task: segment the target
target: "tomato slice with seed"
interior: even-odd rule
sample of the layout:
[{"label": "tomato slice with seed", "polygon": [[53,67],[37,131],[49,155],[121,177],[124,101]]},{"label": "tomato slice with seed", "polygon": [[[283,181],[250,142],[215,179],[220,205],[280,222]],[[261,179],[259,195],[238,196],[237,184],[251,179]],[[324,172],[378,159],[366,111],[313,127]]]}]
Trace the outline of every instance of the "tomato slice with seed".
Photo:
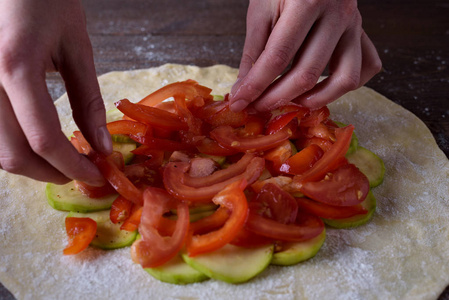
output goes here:
[{"label": "tomato slice with seed", "polygon": [[317,236],[324,230],[324,224],[320,218],[314,215],[302,212],[298,212],[296,223],[292,224],[283,224],[271,219],[259,215],[254,213],[250,212],[246,221],[245,228],[257,234],[276,240],[296,242],[300,242],[308,240]]},{"label": "tomato slice with seed", "polygon": [[318,145],[313,144],[298,152],[294,155],[289,158],[281,165],[280,170],[281,172],[290,174],[294,175],[298,175],[303,173],[313,167],[314,164],[323,156],[324,152]]},{"label": "tomato slice with seed", "polygon": [[119,195],[114,201],[111,206],[110,215],[110,220],[115,224],[119,223],[124,221],[130,216],[133,204],[132,202],[124,198],[123,196]]},{"label": "tomato slice with seed", "polygon": [[235,149],[242,152],[251,151],[261,151],[271,149],[277,147],[292,136],[297,127],[296,124],[298,123],[293,121],[286,126],[282,129],[274,134],[255,137],[240,137],[236,132],[231,126],[220,126],[216,128],[210,132],[211,137],[224,147],[231,149]]},{"label": "tomato slice with seed", "polygon": [[72,255],[77,254],[86,249],[95,237],[96,234],[97,224],[93,219],[87,218],[67,217],[65,220],[65,225],[67,234],[69,239],[67,247],[63,251],[63,255]]},{"label": "tomato slice with seed", "polygon": [[313,214],[322,218],[331,219],[342,219],[351,217],[356,215],[365,214],[369,212],[360,204],[353,206],[335,206],[329,205],[322,203],[303,197],[296,199],[300,209],[304,210],[309,213]]},{"label": "tomato slice with seed", "polygon": [[352,206],[360,203],[367,197],[369,190],[369,182],[366,176],[353,164],[347,164],[340,167],[331,173],[328,173],[323,180],[315,182],[305,182],[300,189],[303,194],[312,199],[327,204],[337,206]]}]

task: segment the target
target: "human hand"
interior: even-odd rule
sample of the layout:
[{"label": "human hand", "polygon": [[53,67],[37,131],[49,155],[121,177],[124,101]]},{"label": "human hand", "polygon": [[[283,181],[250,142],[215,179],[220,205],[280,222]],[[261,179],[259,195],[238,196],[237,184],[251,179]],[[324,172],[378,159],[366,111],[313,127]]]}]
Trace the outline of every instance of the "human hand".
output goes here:
[{"label": "human hand", "polygon": [[37,180],[62,184],[72,179],[77,179],[96,186],[104,184],[104,179],[94,164],[76,151],[62,131],[54,104],[48,92],[45,79],[46,72],[58,71],[63,78],[73,112],[74,120],[86,138],[96,150],[109,154],[112,150],[112,144],[106,126],[105,108],[101,97],[94,66],[92,49],[86,29],[84,12],[80,0],[2,0],[0,4],[0,107],[0,168],[12,173],[24,175]]},{"label": "human hand", "polygon": [[[355,0],[251,0],[249,6],[247,16],[247,33],[237,81],[232,88],[230,95],[231,110],[240,111],[251,103],[260,111],[273,109],[291,101],[312,108],[319,108],[335,100],[347,92],[363,85],[381,70],[381,62],[374,46],[362,28],[362,20]],[[329,69],[329,76],[321,82],[317,83],[327,64]],[[282,74],[290,64],[290,69]],[[274,81],[281,74],[280,78]]]}]

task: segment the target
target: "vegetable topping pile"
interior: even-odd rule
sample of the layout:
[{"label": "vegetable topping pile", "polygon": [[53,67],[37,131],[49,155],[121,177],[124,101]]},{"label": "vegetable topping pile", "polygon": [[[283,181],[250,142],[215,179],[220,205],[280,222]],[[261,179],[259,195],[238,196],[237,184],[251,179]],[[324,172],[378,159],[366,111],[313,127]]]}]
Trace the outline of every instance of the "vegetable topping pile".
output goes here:
[{"label": "vegetable topping pile", "polygon": [[[73,206],[61,202],[62,195],[52,196],[54,185],[48,184],[47,195],[50,204],[57,209],[73,211],[65,218],[69,244],[64,250],[65,255],[76,254],[87,248],[89,244],[110,249],[131,245],[132,260],[147,270],[160,270],[160,274],[149,273],[166,282],[185,283],[199,281],[211,277],[231,282],[245,281],[256,275],[271,263],[289,265],[313,257],[324,241],[325,223],[333,227],[344,228],[357,226],[369,220],[375,209],[375,200],[370,190],[381,183],[384,169],[382,161],[370,151],[358,146],[353,127],[331,121],[328,107],[313,110],[292,103],[267,113],[254,112],[250,109],[233,113],[229,108],[227,97],[211,96],[211,90],[191,80],[167,85],[136,103],[124,99],[115,103],[118,110],[107,113],[121,116],[106,125],[113,139],[115,151],[109,157],[93,150],[79,131],[75,131],[71,139],[73,145],[97,166],[108,182],[104,187],[93,187],[75,180],[71,189],[88,203],[86,207],[75,198]],[[227,249],[231,258],[234,251],[255,251],[267,248],[263,265],[245,278],[223,277],[222,265],[208,274],[201,258]],[[186,264],[202,276],[183,280],[164,277],[164,265],[173,264]],[[310,253],[306,254],[293,250],[299,246],[308,248]],[[371,154],[362,159],[357,155],[363,151]],[[97,211],[105,211],[108,216],[100,218]],[[97,217],[88,217],[94,210]]]}]

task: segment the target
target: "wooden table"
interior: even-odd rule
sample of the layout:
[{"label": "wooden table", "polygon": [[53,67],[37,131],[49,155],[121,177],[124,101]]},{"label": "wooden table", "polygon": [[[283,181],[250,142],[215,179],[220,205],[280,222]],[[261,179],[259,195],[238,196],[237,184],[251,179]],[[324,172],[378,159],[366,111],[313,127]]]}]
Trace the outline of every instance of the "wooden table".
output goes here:
[{"label": "wooden table", "polygon": [[[126,70],[152,67],[167,63],[193,64],[200,66],[223,64],[238,67],[245,36],[245,21],[247,1],[239,0],[170,0],[160,1],[138,0],[129,1],[111,0],[84,0],[88,22],[88,29],[94,49],[96,67],[99,75],[114,70]],[[384,70],[370,81],[367,85],[416,114],[429,127],[442,150],[449,157],[449,5],[446,0],[427,0],[389,1],[365,0],[358,3],[364,22],[364,28],[375,44],[382,60]],[[59,75],[51,74],[48,79],[50,93],[56,99],[65,91]],[[13,299],[6,289],[0,285],[0,299]],[[440,299],[449,299],[449,288],[440,295]]]}]

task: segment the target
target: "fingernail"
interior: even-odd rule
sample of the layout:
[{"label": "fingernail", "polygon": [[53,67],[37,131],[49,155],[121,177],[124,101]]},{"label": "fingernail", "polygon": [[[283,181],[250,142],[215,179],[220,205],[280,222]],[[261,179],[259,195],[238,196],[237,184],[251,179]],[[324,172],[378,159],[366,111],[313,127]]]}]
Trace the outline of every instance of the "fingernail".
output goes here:
[{"label": "fingernail", "polygon": [[235,112],[239,112],[241,111],[248,106],[248,102],[245,100],[238,100],[234,102],[233,102],[230,106],[231,111]]},{"label": "fingernail", "polygon": [[107,130],[106,126],[102,126],[97,129],[97,139],[98,145],[102,148],[97,150],[99,150],[103,153],[108,155],[108,154],[112,153],[112,140],[108,130]]}]

